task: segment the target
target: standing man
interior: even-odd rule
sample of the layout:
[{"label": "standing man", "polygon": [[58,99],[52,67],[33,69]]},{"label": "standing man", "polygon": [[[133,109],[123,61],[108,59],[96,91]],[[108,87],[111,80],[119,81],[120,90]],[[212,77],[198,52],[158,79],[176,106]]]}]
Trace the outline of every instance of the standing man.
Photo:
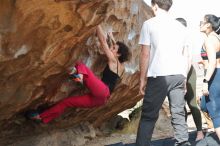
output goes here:
[{"label": "standing man", "polygon": [[168,96],[172,118],[171,123],[174,129],[174,136],[176,140],[175,146],[188,146],[192,145],[188,141],[188,134],[187,125],[185,119],[185,113],[184,109],[185,103],[184,97],[185,93],[185,84],[187,72],[187,60],[183,55],[183,51],[186,38],[187,35],[186,28],[168,14],[168,11],[172,5],[172,0],[152,0],[151,2],[153,11],[156,16],[144,22],[141,32],[140,37],[139,43],[142,48],[140,58],[140,93],[144,95],[143,108],[138,130],[136,142],[136,146],[150,146],[150,142],[153,134],[154,127],[159,115],[159,111],[166,96]]}]

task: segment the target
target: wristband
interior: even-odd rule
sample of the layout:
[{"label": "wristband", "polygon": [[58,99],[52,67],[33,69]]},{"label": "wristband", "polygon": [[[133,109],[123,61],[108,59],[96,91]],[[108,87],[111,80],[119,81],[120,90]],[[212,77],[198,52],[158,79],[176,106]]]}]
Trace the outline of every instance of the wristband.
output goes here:
[{"label": "wristband", "polygon": [[209,81],[205,79],[203,79],[203,83],[208,83]]}]

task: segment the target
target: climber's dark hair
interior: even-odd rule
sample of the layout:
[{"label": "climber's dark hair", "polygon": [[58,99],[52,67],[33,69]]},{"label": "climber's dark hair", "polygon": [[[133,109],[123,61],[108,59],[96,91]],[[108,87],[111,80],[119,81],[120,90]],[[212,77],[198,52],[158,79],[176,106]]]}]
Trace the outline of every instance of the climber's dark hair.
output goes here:
[{"label": "climber's dark hair", "polygon": [[212,26],[213,31],[214,31],[218,34],[220,34],[220,17],[218,17],[212,14],[206,14],[205,17],[204,16],[206,22],[211,24]]},{"label": "climber's dark hair", "polygon": [[118,50],[118,54],[120,54],[119,59],[120,63],[122,63],[129,60],[130,56],[130,53],[129,48],[122,42],[118,41],[115,43],[119,46]]}]

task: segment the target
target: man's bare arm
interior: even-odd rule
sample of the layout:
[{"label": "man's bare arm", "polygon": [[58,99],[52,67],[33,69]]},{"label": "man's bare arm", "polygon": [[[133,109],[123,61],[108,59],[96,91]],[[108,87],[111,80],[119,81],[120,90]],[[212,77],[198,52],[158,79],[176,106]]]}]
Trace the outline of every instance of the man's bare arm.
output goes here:
[{"label": "man's bare arm", "polygon": [[144,95],[144,90],[147,83],[146,78],[148,67],[149,63],[150,51],[150,46],[146,45],[142,45],[140,57],[140,58],[139,62],[140,61],[139,65],[140,69],[140,89],[139,89],[141,94]]}]

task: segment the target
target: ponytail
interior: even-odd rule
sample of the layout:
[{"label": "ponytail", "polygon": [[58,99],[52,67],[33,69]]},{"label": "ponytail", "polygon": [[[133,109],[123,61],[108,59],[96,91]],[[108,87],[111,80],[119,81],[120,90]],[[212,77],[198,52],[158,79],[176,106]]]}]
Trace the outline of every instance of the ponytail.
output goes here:
[{"label": "ponytail", "polygon": [[220,34],[220,17],[218,17],[218,28],[214,31],[218,34]]}]

